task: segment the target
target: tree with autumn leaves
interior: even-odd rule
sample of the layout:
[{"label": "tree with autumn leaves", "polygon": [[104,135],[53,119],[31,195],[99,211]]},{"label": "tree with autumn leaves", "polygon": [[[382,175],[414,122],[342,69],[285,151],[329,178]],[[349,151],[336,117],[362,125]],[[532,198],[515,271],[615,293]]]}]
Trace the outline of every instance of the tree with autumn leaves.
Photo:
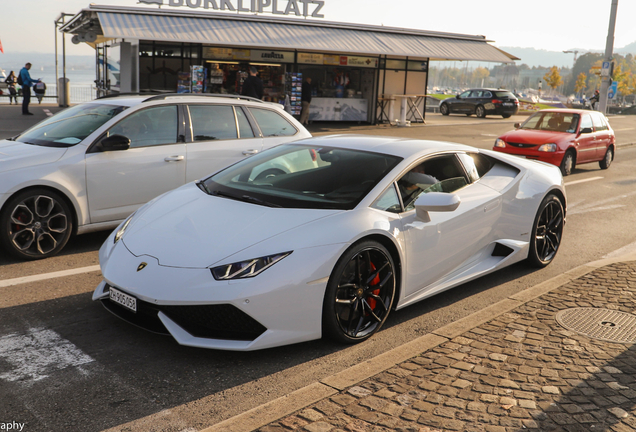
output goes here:
[{"label": "tree with autumn leaves", "polygon": [[556,88],[563,84],[563,80],[559,72],[559,68],[557,66],[553,66],[544,76],[543,78],[548,86],[554,91]]}]

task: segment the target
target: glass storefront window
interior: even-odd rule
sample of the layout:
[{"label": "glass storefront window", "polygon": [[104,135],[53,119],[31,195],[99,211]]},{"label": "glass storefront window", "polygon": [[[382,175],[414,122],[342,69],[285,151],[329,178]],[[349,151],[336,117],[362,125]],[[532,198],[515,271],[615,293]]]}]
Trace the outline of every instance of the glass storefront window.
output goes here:
[{"label": "glass storefront window", "polygon": [[181,57],[182,55],[181,44],[157,43],[155,43],[154,50],[154,55],[157,57]]},{"label": "glass storefront window", "polygon": [[386,59],[386,69],[390,69],[405,70],[406,68],[406,61],[404,60]]}]

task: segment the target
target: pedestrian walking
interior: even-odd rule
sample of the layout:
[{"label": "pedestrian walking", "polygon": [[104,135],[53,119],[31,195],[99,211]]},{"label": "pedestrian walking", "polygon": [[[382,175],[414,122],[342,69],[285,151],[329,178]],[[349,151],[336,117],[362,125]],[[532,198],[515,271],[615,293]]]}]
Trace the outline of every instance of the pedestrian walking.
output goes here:
[{"label": "pedestrian walking", "polygon": [[17,83],[22,87],[22,94],[23,98],[22,107],[22,115],[33,115],[33,113],[29,112],[28,108],[30,101],[31,94],[30,89],[33,85],[39,81],[34,80],[33,81],[28,70],[32,67],[31,63],[26,63],[24,67],[20,71],[17,79]]},{"label": "pedestrian walking", "polygon": [[256,67],[252,66],[249,71],[249,75],[243,83],[241,95],[246,96],[253,97],[258,99],[262,99],[264,92],[263,83],[261,79],[257,76],[257,71]]},{"label": "pedestrian walking", "polygon": [[14,101],[16,105],[17,103],[17,93],[16,86],[17,80],[14,71],[10,71],[10,72],[9,76],[5,79],[5,83],[8,84],[9,98],[10,103],[11,105]]},{"label": "pedestrian walking", "polygon": [[301,92],[302,112],[301,110],[300,122],[304,125],[308,125],[309,113],[309,109],[312,98],[311,78],[307,77],[302,85]]}]

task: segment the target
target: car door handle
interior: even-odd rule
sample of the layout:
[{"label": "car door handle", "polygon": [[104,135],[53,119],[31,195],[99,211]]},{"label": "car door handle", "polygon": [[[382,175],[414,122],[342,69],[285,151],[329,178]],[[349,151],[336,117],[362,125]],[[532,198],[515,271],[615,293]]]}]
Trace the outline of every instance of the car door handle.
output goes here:
[{"label": "car door handle", "polygon": [[182,155],[174,155],[176,156],[172,156],[164,158],[164,161],[169,162],[176,161],[180,161],[184,160],[184,156]]},{"label": "car door handle", "polygon": [[248,155],[253,155],[258,153],[258,150],[254,149],[249,149],[251,150],[246,150],[242,152],[242,154],[247,156]]}]

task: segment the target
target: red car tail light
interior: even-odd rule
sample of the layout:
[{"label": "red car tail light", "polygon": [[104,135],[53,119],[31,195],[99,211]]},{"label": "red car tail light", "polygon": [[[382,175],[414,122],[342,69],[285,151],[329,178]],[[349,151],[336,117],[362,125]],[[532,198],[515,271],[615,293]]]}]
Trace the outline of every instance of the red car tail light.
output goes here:
[{"label": "red car tail light", "polygon": [[496,99],[492,99],[491,103],[492,102],[494,104],[502,103],[504,101]]}]

